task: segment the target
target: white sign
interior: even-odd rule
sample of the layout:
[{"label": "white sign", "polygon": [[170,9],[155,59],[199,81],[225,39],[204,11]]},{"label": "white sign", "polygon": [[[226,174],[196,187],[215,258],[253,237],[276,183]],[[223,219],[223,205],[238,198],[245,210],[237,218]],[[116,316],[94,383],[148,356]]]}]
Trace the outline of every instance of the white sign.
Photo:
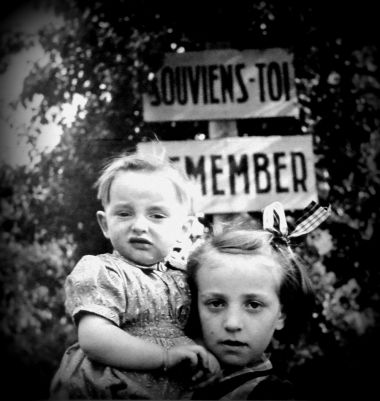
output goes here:
[{"label": "white sign", "polygon": [[263,50],[245,50],[241,51],[230,49],[166,54],[163,66],[156,76],[156,80],[152,82],[153,92],[143,94],[143,102],[144,120],[149,122],[156,121],[231,119],[285,116],[298,117],[298,112],[293,63],[293,57],[287,50],[279,48],[272,48]]},{"label": "white sign", "polygon": [[262,210],[265,206],[274,201],[281,201],[286,209],[304,209],[312,200],[317,201],[317,196],[314,165],[314,159],[311,135],[297,135],[293,136],[243,137],[232,137],[214,140],[194,141],[172,141],[139,143],[138,151],[145,154],[159,154],[166,150],[166,156],[178,165],[194,182],[195,194],[195,204],[197,211],[205,213],[229,213]]}]

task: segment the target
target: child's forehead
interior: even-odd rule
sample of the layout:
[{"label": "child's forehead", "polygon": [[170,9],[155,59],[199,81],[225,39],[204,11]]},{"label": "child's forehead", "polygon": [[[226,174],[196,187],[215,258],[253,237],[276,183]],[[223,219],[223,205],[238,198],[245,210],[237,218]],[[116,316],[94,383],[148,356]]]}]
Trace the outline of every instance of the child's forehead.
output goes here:
[{"label": "child's forehead", "polygon": [[138,183],[144,180],[144,185],[151,183],[153,187],[158,180],[162,183],[167,183],[174,187],[175,187],[175,184],[171,178],[170,175],[160,170],[155,170],[151,171],[147,170],[119,170],[115,175],[112,185],[116,183]]},{"label": "child's forehead", "polygon": [[116,176],[126,175],[130,175],[149,176],[156,175],[158,176],[165,177],[166,175],[164,171],[160,170],[156,170],[138,169],[120,169],[120,170],[116,172]]},{"label": "child's forehead", "polygon": [[200,264],[199,271],[202,271],[203,275],[208,275],[212,272],[213,276],[230,277],[244,279],[244,277],[249,277],[258,273],[269,273],[278,284],[281,280],[283,271],[279,263],[269,256],[260,254],[227,253],[220,252],[215,250],[210,250],[210,252],[206,253],[202,263]]},{"label": "child's forehead", "polygon": [[140,170],[136,171],[132,171],[120,170],[115,176],[109,188],[109,200],[110,202],[115,195],[118,197],[127,198],[129,194],[146,196],[150,195],[154,197],[161,197],[171,201],[175,201],[180,204],[184,203],[182,200],[181,190],[171,178],[161,171],[144,171]]},{"label": "child's forehead", "polygon": [[259,254],[254,254],[239,252],[234,253],[228,252],[223,252],[212,249],[205,254],[205,264],[209,263],[211,266],[215,265],[215,267],[222,265],[228,267],[232,267],[236,264],[246,264],[247,266],[252,265],[256,266],[258,265],[269,266],[273,266],[277,263],[272,258],[267,255]]}]

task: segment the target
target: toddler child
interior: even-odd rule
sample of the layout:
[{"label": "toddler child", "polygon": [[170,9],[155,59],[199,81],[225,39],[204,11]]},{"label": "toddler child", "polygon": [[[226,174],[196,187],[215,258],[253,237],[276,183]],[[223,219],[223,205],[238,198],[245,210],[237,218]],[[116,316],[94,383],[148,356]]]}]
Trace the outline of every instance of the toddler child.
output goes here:
[{"label": "toddler child", "polygon": [[184,270],[179,263],[177,268],[167,262],[171,251],[178,241],[188,233],[191,224],[189,214],[191,200],[185,178],[168,161],[133,154],[116,157],[106,166],[97,182],[98,194],[104,210],[97,211],[97,219],[104,235],[112,244],[113,252],[94,256],[86,255],[78,262],[65,282],[66,308],[76,324],[78,332],[78,342],[67,349],[51,385],[51,399],[179,399],[188,397],[189,375],[196,379],[203,377],[203,384],[213,379],[218,371],[218,363],[212,355],[185,335],[183,330],[189,314],[190,294]]}]

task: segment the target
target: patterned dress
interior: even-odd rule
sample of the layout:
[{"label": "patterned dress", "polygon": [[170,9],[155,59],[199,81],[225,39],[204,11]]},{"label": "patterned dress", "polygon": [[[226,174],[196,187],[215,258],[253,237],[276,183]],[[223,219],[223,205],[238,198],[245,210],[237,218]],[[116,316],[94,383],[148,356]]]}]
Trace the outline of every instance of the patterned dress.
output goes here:
[{"label": "patterned dress", "polygon": [[[93,256],[85,256],[81,259],[67,278],[65,285],[66,297],[66,309],[76,323],[81,313],[88,312],[96,314],[108,319],[127,332],[152,343],[156,343],[168,349],[176,345],[194,343],[185,336],[183,330],[189,314],[190,304],[190,293],[186,280],[186,273],[181,269],[159,263],[154,267],[137,267],[124,259],[117,253]],[[187,399],[192,395],[185,389],[189,387],[188,377],[181,377],[178,371],[171,374],[156,370],[149,372],[141,372],[122,370],[91,361],[76,343],[66,350],[58,370],[53,379],[51,386],[51,399]]]}]

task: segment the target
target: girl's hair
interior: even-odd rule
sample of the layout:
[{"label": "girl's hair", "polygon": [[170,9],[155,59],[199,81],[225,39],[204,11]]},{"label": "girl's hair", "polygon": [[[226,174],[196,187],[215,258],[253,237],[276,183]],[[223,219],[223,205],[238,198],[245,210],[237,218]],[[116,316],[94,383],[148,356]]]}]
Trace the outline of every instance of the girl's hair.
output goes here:
[{"label": "girl's hair", "polygon": [[162,158],[151,155],[148,156],[135,153],[129,154],[122,154],[109,160],[103,169],[101,174],[95,184],[98,189],[97,197],[101,202],[104,208],[110,202],[110,189],[115,178],[119,172],[142,172],[153,173],[157,172],[161,173],[173,183],[179,202],[185,205],[190,212],[192,205],[192,200],[189,187],[189,183],[186,177],[169,161]]},{"label": "girl's hair", "polygon": [[294,253],[289,249],[287,244],[270,232],[262,229],[242,229],[238,227],[225,227],[223,232],[210,236],[189,255],[188,263],[189,281],[192,297],[192,306],[191,315],[186,329],[189,335],[196,337],[200,335],[200,326],[197,303],[197,273],[200,267],[207,268],[207,255],[211,252],[216,252],[227,254],[261,255],[271,258],[278,263],[281,270],[281,280],[278,290],[279,299],[285,316],[285,328],[280,333],[275,334],[281,336],[293,336],[299,333],[310,316],[314,298],[311,282],[304,267]]}]

